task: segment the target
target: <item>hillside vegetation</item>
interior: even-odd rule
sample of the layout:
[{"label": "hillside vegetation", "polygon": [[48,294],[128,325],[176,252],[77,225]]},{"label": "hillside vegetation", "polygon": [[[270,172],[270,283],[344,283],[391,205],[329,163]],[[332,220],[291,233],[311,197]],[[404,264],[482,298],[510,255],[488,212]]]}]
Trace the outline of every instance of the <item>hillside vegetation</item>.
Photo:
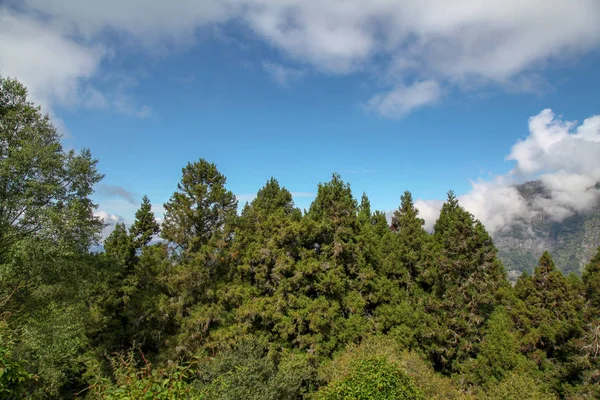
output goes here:
[{"label": "hillside vegetation", "polygon": [[119,224],[103,243],[105,251],[96,253],[89,250],[99,242],[103,223],[94,215],[93,188],[102,179],[90,151],[65,151],[49,118],[27,100],[25,87],[13,79],[0,79],[0,398],[173,399],[587,399],[600,397],[600,252],[585,266],[582,276],[562,274],[547,251],[523,269],[533,273],[521,275],[513,288],[489,234],[450,192],[432,232],[427,233],[409,192],[405,192],[389,226],[384,213],[372,210],[365,193],[358,200],[338,174],[318,186],[316,198],[305,213],[294,206],[291,193],[272,178],[238,214],[238,202],[216,166],[203,158],[185,165],[175,191],[165,206],[164,220],[157,224],[149,198],[145,196],[131,227]]},{"label": "hillside vegetation", "polygon": [[[599,197],[596,206],[584,212],[573,211],[571,215],[566,218],[557,220],[556,216],[543,212],[536,219],[520,220],[494,235],[494,240],[499,250],[499,255],[511,277],[516,277],[521,272],[525,271],[531,273],[537,259],[542,252],[547,250],[551,252],[558,268],[565,274],[573,273],[581,274],[587,263],[591,260],[600,244],[600,199]],[[541,181],[531,181],[516,187],[527,203],[532,203],[536,197],[550,197]]]}]

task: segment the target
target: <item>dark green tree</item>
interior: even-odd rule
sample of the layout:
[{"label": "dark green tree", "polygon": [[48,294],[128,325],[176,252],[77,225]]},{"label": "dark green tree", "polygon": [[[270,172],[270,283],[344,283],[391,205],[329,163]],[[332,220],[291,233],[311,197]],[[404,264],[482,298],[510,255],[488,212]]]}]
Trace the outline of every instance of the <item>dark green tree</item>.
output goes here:
[{"label": "dark green tree", "polygon": [[419,217],[419,212],[414,205],[411,193],[406,190],[401,198],[401,205],[393,214],[391,226],[392,231],[397,233],[391,237],[394,243],[392,256],[395,266],[399,271],[404,270],[410,274],[410,279],[415,280],[419,279],[422,271],[428,236],[424,228],[424,220]]},{"label": "dark green tree", "polygon": [[135,248],[132,242],[132,238],[128,233],[127,229],[124,223],[117,223],[109,236],[105,240],[104,245],[105,253],[123,266],[132,267],[135,261]]},{"label": "dark green tree", "polygon": [[586,266],[582,275],[582,279],[585,286],[585,293],[589,309],[590,307],[590,313],[596,313],[596,315],[600,313],[600,247],[596,254]]},{"label": "dark green tree", "polygon": [[178,185],[178,189],[164,206],[165,212],[162,230],[162,237],[185,251],[195,252],[208,243],[212,236],[223,229],[227,221],[236,216],[237,201],[233,193],[225,188],[226,178],[217,169],[216,165],[201,158],[198,162],[188,164],[182,171],[182,179]]},{"label": "dark green tree", "polygon": [[515,292],[517,296],[523,303],[524,308],[518,315],[520,321],[518,326],[523,336],[521,347],[524,352],[552,377],[551,380],[556,391],[562,394],[567,386],[576,385],[580,382],[583,365],[573,357],[577,355],[577,342],[583,333],[582,313],[584,302],[582,285],[579,277],[575,280],[567,278],[557,269],[549,252],[545,251],[540,258],[539,262],[532,276],[522,275],[515,285]]},{"label": "dark green tree", "polygon": [[135,220],[130,229],[130,236],[131,234],[133,244],[136,249],[140,249],[148,245],[154,236],[156,236],[160,231],[160,227],[152,211],[151,202],[147,195],[143,195],[142,203],[135,215]]},{"label": "dark green tree", "polygon": [[497,295],[499,289],[508,285],[502,264],[497,257],[497,251],[483,225],[468,212],[460,206],[453,192],[449,192],[447,200],[434,227],[433,241],[435,253],[432,266],[434,279],[432,302],[427,306],[435,317],[431,338],[422,338],[425,343],[433,339],[430,351],[436,366],[440,368],[456,368],[456,362],[475,355],[475,344],[481,340],[481,328],[499,302]]}]

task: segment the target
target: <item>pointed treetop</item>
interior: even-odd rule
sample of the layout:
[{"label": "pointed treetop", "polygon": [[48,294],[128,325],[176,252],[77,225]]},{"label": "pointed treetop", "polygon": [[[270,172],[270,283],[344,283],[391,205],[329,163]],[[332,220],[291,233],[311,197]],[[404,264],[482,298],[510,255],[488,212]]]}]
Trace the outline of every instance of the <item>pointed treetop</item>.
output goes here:
[{"label": "pointed treetop", "polygon": [[216,165],[201,158],[198,162],[190,163],[182,169],[183,176],[179,184],[178,189],[164,206],[165,210],[164,221],[162,225],[162,237],[186,250],[196,251],[203,245],[217,232],[221,232],[227,221],[235,217],[237,209],[237,201],[233,193],[225,188],[226,177],[219,172]]},{"label": "pointed treetop", "polygon": [[421,227],[424,225],[424,220],[418,217],[419,212],[417,208],[415,207],[412,199],[412,195],[409,191],[405,191],[401,197],[401,203],[398,209],[394,213],[392,219],[391,230],[397,231],[401,229],[410,225],[413,225]]},{"label": "pointed treetop", "polygon": [[361,202],[359,208],[359,215],[360,213],[363,217],[370,218],[371,216],[371,205],[369,200],[365,192],[364,191],[361,198]]},{"label": "pointed treetop", "polygon": [[357,201],[353,198],[349,183],[344,183],[339,174],[334,173],[330,182],[319,183],[317,195],[310,207],[308,215],[315,219],[330,218],[336,221],[356,216],[357,208]]},{"label": "pointed treetop", "polygon": [[114,229],[109,236],[105,239],[104,244],[105,253],[108,255],[117,259],[124,265],[131,265],[135,257],[135,250],[132,244],[131,238],[128,234],[126,227],[124,223],[117,223]]},{"label": "pointed treetop", "polygon": [[156,220],[154,213],[152,212],[152,208],[150,200],[147,195],[143,195],[142,203],[135,215],[135,220],[130,229],[130,233],[133,239],[134,245],[137,249],[147,246],[154,236],[158,234],[160,230],[160,227]]},{"label": "pointed treetop", "polygon": [[538,263],[538,267],[535,269],[535,273],[533,274],[537,275],[546,274],[555,270],[556,270],[556,268],[552,257],[548,251],[544,251],[544,252],[540,258]]},{"label": "pointed treetop", "polygon": [[289,213],[294,209],[294,204],[292,194],[284,187],[280,186],[278,182],[275,178],[271,177],[262,188],[258,191],[256,196],[250,204],[250,209],[257,211],[263,211],[269,213],[282,209]]},{"label": "pointed treetop", "polygon": [[450,233],[452,227],[458,227],[457,223],[460,221],[467,225],[472,225],[475,221],[473,215],[461,207],[453,191],[451,189],[448,193],[447,201],[442,206],[439,217],[434,226],[434,234],[439,237]]},{"label": "pointed treetop", "polygon": [[446,203],[453,207],[457,207],[458,205],[458,200],[456,196],[455,195],[453,190],[449,190],[447,193],[447,198]]}]

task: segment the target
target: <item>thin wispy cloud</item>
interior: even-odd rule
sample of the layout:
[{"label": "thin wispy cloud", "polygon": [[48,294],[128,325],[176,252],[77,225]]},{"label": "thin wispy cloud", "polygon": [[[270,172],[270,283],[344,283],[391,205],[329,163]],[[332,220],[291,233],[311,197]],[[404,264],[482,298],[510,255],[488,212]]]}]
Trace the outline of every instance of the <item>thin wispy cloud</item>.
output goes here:
[{"label": "thin wispy cloud", "polygon": [[100,194],[107,196],[115,196],[125,200],[129,203],[133,205],[137,205],[138,201],[135,195],[130,191],[121,186],[115,185],[103,184],[99,184],[97,188]]},{"label": "thin wispy cloud", "polygon": [[263,68],[272,78],[279,86],[287,88],[293,83],[298,80],[305,76],[305,72],[291,67],[287,67],[276,63],[265,61],[262,65]]}]

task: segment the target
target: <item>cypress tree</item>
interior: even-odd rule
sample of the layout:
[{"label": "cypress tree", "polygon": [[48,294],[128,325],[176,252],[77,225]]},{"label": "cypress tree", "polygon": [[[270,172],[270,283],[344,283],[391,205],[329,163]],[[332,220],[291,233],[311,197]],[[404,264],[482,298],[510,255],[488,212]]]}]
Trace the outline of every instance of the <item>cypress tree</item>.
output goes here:
[{"label": "cypress tree", "polygon": [[435,317],[433,341],[430,349],[436,366],[444,369],[456,367],[455,362],[475,354],[475,343],[481,340],[481,328],[499,302],[496,292],[507,284],[503,267],[497,256],[497,251],[483,225],[468,212],[460,206],[453,192],[449,192],[447,200],[434,227],[433,239],[435,243],[433,300],[429,307]]},{"label": "cypress tree", "polygon": [[152,211],[151,202],[147,195],[144,194],[140,208],[136,211],[135,220],[130,229],[130,233],[134,245],[136,249],[140,249],[148,245],[154,236],[158,234],[160,230],[160,226],[156,221],[155,215]]}]

